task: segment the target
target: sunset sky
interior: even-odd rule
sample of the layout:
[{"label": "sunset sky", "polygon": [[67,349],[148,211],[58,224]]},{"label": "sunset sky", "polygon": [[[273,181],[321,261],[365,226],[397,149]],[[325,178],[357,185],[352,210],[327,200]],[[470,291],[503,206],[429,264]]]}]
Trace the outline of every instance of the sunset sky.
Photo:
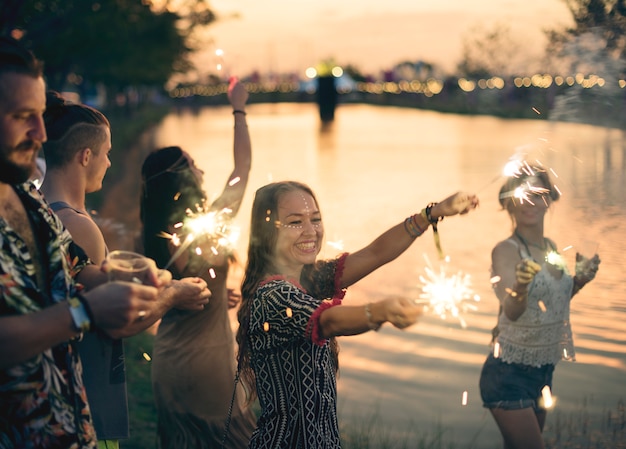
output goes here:
[{"label": "sunset sky", "polygon": [[[545,41],[540,30],[570,23],[571,17],[563,0],[417,0],[374,1],[369,0],[212,0],[211,5],[218,15],[224,18],[209,28],[203,38],[207,42],[205,51],[198,60],[206,68],[221,62],[227,74],[244,74],[256,69],[262,72],[301,71],[325,58],[332,57],[340,64],[353,64],[366,73],[377,73],[380,69],[405,60],[422,60],[438,64],[446,71],[453,70],[460,58],[463,37],[476,27],[491,28],[496,24],[507,24],[516,40],[524,43],[524,52],[532,56],[539,55]],[[214,51],[219,48],[225,52],[223,58],[216,57]]]}]

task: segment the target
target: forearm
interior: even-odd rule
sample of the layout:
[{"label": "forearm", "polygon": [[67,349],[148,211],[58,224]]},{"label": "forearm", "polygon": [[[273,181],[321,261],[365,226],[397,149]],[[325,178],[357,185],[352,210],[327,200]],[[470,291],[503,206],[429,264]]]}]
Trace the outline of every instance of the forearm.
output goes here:
[{"label": "forearm", "polygon": [[247,124],[246,115],[243,113],[234,113],[234,140],[233,149],[235,168],[236,172],[246,173],[250,171],[251,165],[251,141]]},{"label": "forearm", "polygon": [[335,336],[342,336],[357,335],[372,330],[377,330],[385,320],[384,315],[384,308],[379,304],[374,303],[363,306],[338,306],[332,307],[324,311],[320,316],[320,323],[321,335],[325,338],[329,338]]},{"label": "forearm", "polygon": [[[418,236],[414,232],[424,232],[428,227],[428,222],[421,215],[417,214],[413,216],[387,230],[366,247],[356,252],[349,255],[346,260],[345,267],[341,281],[342,288],[348,287],[378,268],[390,262],[395,259],[408,249]],[[415,221],[410,225],[416,227],[407,227],[407,221],[412,219]]]},{"label": "forearm", "polygon": [[78,334],[74,327],[67,302],[63,302],[46,308],[40,311],[18,316],[9,316],[0,318],[0,369],[5,369],[26,361],[52,347],[69,340]]},{"label": "forearm", "polygon": [[526,311],[528,303],[528,293],[526,288],[518,285],[516,285],[511,289],[506,289],[506,291],[502,292],[498,295],[501,300],[503,311],[506,317],[511,321],[515,321]]},{"label": "forearm", "polygon": [[76,281],[84,286],[87,291],[92,289],[109,281],[108,274],[103,272],[98,266],[92,264],[86,266],[78,273],[76,277]]}]

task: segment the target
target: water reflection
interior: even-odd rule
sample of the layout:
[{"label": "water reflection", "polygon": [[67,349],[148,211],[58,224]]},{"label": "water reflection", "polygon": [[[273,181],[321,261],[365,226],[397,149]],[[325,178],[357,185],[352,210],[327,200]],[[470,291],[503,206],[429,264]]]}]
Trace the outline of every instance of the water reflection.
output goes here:
[{"label": "water reflection", "polygon": [[[462,329],[457,322],[426,315],[418,325],[405,332],[385,327],[379,332],[341,339],[340,408],[345,418],[377,412],[391,428],[402,429],[419,422],[426,430],[439,418],[460,442],[469,436],[486,445],[500,438],[489,414],[481,407],[478,389],[479,370],[487,352],[491,329],[496,323],[497,301],[489,285],[490,251],[494,244],[508,235],[508,215],[497,204],[501,168],[516,151],[525,150],[556,171],[563,196],[546,218],[546,235],[556,240],[558,247],[597,247],[603,261],[597,279],[574,298],[571,314],[578,362],[557,365],[554,392],[561,410],[574,409],[584,398],[593,397],[597,408],[614,407],[618,397],[625,398],[626,350],[626,291],[623,286],[623,270],[626,247],[626,140],[622,132],[584,125],[449,115],[423,111],[342,104],[331,127],[321,131],[315,105],[250,105],[247,116],[253,142],[253,166],[249,189],[239,216],[243,236],[238,249],[244,255],[251,202],[254,190],[272,180],[297,179],[310,184],[318,195],[325,220],[327,241],[342,241],[347,251],[358,249],[383,230],[422,208],[425,204],[458,189],[477,190],[482,201],[478,213],[444,221],[440,226],[442,246],[455,268],[471,275],[475,289],[482,299],[476,312],[466,314],[467,329]],[[156,146],[181,145],[206,172],[206,192],[219,192],[231,170],[232,116],[227,108],[217,108],[168,116],[153,138]],[[347,303],[362,303],[393,295],[417,297],[426,254],[432,262],[438,259],[430,232],[420,238],[408,252],[348,291]],[[331,257],[339,251],[328,244],[322,256]],[[574,250],[564,253],[572,269]],[[466,407],[461,402],[464,391],[469,396]]]}]

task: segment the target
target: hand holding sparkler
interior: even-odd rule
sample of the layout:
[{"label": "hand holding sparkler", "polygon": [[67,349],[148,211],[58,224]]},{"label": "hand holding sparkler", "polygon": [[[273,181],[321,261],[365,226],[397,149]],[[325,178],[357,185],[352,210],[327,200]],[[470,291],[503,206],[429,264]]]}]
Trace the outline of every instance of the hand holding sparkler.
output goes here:
[{"label": "hand holding sparkler", "polygon": [[598,270],[601,261],[597,253],[592,258],[588,258],[579,253],[576,253],[575,274],[575,284],[579,289],[589,282],[594,279]]},{"label": "hand holding sparkler", "polygon": [[[388,322],[398,329],[404,329],[416,323],[418,319],[422,314],[423,308],[416,305],[413,301],[403,298],[389,298],[377,303],[370,304],[366,309],[366,313],[370,326],[374,325],[373,329],[377,329],[383,322]],[[379,317],[385,317],[381,320]]]},{"label": "hand holding sparkler", "polygon": [[[431,203],[421,211],[421,215],[426,222],[432,226],[435,243],[440,259],[444,259],[445,256],[442,250],[438,230],[438,223],[445,217],[460,214],[465,214],[477,207],[479,203],[477,195],[463,192],[458,192],[437,203]],[[418,235],[422,233],[422,229]]]},{"label": "hand holding sparkler", "polygon": [[537,273],[542,270],[541,265],[530,259],[525,258],[517,264],[515,269],[516,281],[513,291],[511,292],[511,296],[519,300],[525,297],[527,293],[528,286],[532,281]]},{"label": "hand holding sparkler", "polygon": [[207,287],[207,283],[202,279],[198,277],[189,277],[178,280],[174,280],[165,288],[163,293],[158,300],[165,300],[169,298],[172,307],[183,310],[194,311],[199,311],[204,309],[205,305],[209,303],[209,299],[211,295],[211,291]]},{"label": "hand holding sparkler", "polygon": [[463,215],[476,208],[480,204],[477,195],[464,192],[458,192],[433,205],[430,211],[431,218],[440,220],[447,216],[451,216],[459,214]]}]

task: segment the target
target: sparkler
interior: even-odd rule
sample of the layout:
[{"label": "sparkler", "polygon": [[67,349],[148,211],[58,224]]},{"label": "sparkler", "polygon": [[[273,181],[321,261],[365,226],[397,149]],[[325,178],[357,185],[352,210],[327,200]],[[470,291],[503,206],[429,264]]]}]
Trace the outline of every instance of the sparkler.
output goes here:
[{"label": "sparkler", "polygon": [[196,212],[189,209],[186,210],[187,217],[181,222],[174,225],[174,229],[180,229],[180,235],[177,233],[170,234],[162,233],[162,236],[170,239],[173,245],[179,247],[165,266],[165,270],[185,251],[194,243],[200,243],[199,240],[202,239],[202,246],[198,245],[195,249],[196,254],[201,255],[207,245],[212,255],[218,255],[221,249],[229,250],[233,247],[239,236],[239,229],[231,225],[232,214],[232,210],[228,208],[224,208],[218,211],[212,210],[211,211],[204,201],[202,205],[196,205]]},{"label": "sparkler", "polygon": [[[424,310],[431,310],[441,318],[445,320],[448,315],[458,319],[462,328],[466,328],[467,324],[462,314],[470,310],[474,312],[478,308],[473,304],[481,299],[479,295],[475,294],[471,287],[471,278],[469,274],[465,274],[460,271],[452,275],[448,275],[445,265],[441,265],[437,273],[425,254],[427,265],[425,268],[426,276],[420,274],[419,278],[422,284],[422,292],[419,297],[415,302],[417,304],[424,304]],[[445,262],[449,264],[449,257],[446,257]]]}]

